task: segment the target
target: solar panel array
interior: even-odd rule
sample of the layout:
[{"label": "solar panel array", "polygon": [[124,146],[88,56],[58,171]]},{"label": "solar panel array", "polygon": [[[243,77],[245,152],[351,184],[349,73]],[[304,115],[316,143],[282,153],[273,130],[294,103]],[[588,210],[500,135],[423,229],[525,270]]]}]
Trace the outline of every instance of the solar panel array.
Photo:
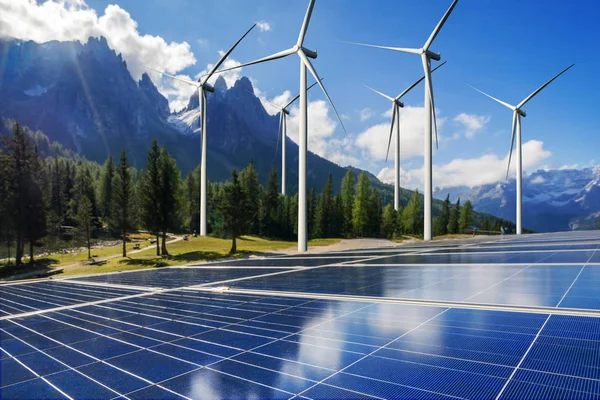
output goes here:
[{"label": "solar panel array", "polygon": [[0,285],[0,399],[31,399],[35,398],[182,399],[232,398],[281,399],[357,398],[462,399],[600,398],[600,232],[578,232],[469,240],[467,244],[430,243],[402,247],[221,262],[194,266],[158,269]]}]

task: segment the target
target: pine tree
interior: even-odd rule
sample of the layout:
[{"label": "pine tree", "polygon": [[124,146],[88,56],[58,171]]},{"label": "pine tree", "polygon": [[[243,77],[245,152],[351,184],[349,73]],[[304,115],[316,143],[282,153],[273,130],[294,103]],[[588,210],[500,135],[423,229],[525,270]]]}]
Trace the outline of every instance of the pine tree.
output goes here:
[{"label": "pine tree", "polygon": [[449,194],[448,194],[442,206],[442,209],[437,226],[438,226],[438,230],[437,235],[446,235],[448,232],[448,226],[450,219],[450,198]]},{"label": "pine tree", "polygon": [[391,239],[394,235],[396,229],[397,219],[396,211],[394,209],[391,204],[387,204],[383,211],[381,229],[383,234],[387,239]]},{"label": "pine tree", "polygon": [[314,228],[314,224],[317,205],[317,201],[318,201],[315,189],[313,187],[309,193],[307,201],[307,229],[309,237],[312,237],[312,233]]},{"label": "pine tree", "polygon": [[127,239],[127,234],[133,228],[134,222],[133,198],[134,194],[134,189],[126,151],[124,148],[120,157],[120,161],[113,180],[111,218],[111,225],[114,229],[119,231],[122,237],[122,256],[127,257],[126,243]]},{"label": "pine tree", "polygon": [[368,177],[364,171],[359,175],[357,185],[356,183],[354,202],[352,210],[352,224],[356,235],[362,237],[365,233],[369,221],[370,195],[370,187]]},{"label": "pine tree", "polygon": [[267,186],[262,204],[261,216],[263,228],[263,232],[266,236],[273,237],[277,236],[277,223],[278,219],[277,215],[279,207],[280,196],[277,181],[278,181],[276,169],[274,165],[272,165],[267,184]]},{"label": "pine tree", "polygon": [[[248,204],[247,211],[250,221],[249,233],[255,234],[259,234],[260,225],[259,221],[260,201],[260,187],[258,175],[254,166],[253,158],[247,167],[239,173],[239,177],[241,184],[246,196]],[[275,204],[275,208],[273,210],[273,216],[276,212],[277,203]],[[274,165],[272,169],[273,171]]]},{"label": "pine tree", "polygon": [[404,210],[402,207],[398,207],[400,208],[396,211],[397,218],[396,225],[396,235],[400,235],[405,233],[404,226]]},{"label": "pine tree", "polygon": [[483,221],[481,227],[482,231],[487,232],[491,231],[490,230],[490,221],[488,217],[486,216]]},{"label": "pine tree", "polygon": [[55,158],[51,170],[52,177],[50,205],[50,225],[57,229],[63,224],[66,208],[64,192],[64,166],[60,163],[58,158]]},{"label": "pine tree", "polygon": [[465,228],[466,228],[472,224],[473,216],[473,209],[472,204],[469,200],[464,203],[464,204],[460,211],[459,223],[460,233],[463,233]]},{"label": "pine tree", "polygon": [[452,209],[450,213],[447,232],[449,233],[447,234],[454,234],[458,233],[458,221],[460,214],[460,198],[458,198],[456,204]]},{"label": "pine tree", "polygon": [[78,199],[77,213],[74,215],[74,219],[77,223],[77,227],[76,231],[78,235],[83,239],[86,245],[88,252],[88,259],[91,259],[91,236],[93,219],[92,204],[87,195],[84,195]]},{"label": "pine tree", "polygon": [[37,149],[33,147],[20,125],[15,123],[13,135],[3,137],[2,142],[6,152],[5,162],[7,195],[5,207],[10,212],[10,222],[15,234],[16,250],[15,259],[17,265],[21,265],[24,252],[25,241],[29,241],[30,253],[30,264],[33,264],[33,248],[37,240],[45,235],[45,226],[46,218],[42,192],[38,182],[40,165]]},{"label": "pine tree", "polygon": [[331,219],[332,229],[331,237],[342,237],[342,231],[344,223],[343,216],[343,208],[342,197],[339,193],[334,196],[332,211],[332,215]]},{"label": "pine tree", "polygon": [[341,185],[341,194],[343,218],[342,219],[343,223],[342,234],[345,237],[352,237],[354,234],[354,229],[352,225],[353,219],[354,196],[355,174],[350,170],[348,170],[343,179]]},{"label": "pine tree", "polygon": [[406,206],[403,211],[403,217],[404,229],[406,233],[416,235],[420,234],[422,225],[421,203],[418,190],[413,194],[413,195]]},{"label": "pine tree", "polygon": [[333,202],[332,193],[333,189],[332,184],[332,175],[329,173],[328,181],[319,197],[316,209],[313,233],[313,237],[332,237],[332,214]]},{"label": "pine tree", "polygon": [[368,223],[370,236],[379,237],[381,233],[381,224],[382,212],[383,212],[381,199],[378,192],[376,188],[374,188],[371,193],[369,200],[369,221]]},{"label": "pine tree", "polygon": [[170,156],[167,150],[163,147],[160,152],[159,164],[160,172],[159,197],[159,228],[162,234],[161,255],[166,256],[168,252],[166,244],[167,231],[177,229],[179,224],[180,216],[179,211],[183,203],[183,195],[180,173],[175,160]]},{"label": "pine tree", "polygon": [[100,191],[100,214],[107,222],[111,216],[112,190],[112,183],[115,173],[115,167],[113,159],[110,155],[104,164],[103,170],[101,178]]},{"label": "pine tree", "polygon": [[140,197],[141,215],[142,223],[156,238],[156,254],[160,256],[160,244],[161,206],[160,202],[162,193],[161,188],[161,152],[155,139],[151,144],[147,156],[146,167],[140,181],[140,188],[139,193]]},{"label": "pine tree", "polygon": [[189,232],[199,232],[199,190],[198,181],[194,172],[190,171],[188,174],[184,183],[186,195],[187,203],[187,216],[188,220],[186,225],[187,225]]},{"label": "pine tree", "polygon": [[219,208],[222,214],[224,223],[224,229],[227,234],[231,236],[232,240],[232,246],[230,251],[231,255],[237,252],[237,238],[246,233],[250,223],[249,215],[246,211],[248,203],[245,192],[239,180],[237,171],[234,169],[232,173],[232,180],[223,185],[223,190],[219,204]]}]

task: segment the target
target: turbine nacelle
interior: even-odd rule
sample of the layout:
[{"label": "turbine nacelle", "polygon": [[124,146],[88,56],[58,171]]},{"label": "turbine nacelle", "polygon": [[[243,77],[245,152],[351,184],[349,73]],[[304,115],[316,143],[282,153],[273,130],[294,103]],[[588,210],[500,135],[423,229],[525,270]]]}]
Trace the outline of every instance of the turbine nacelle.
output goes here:
[{"label": "turbine nacelle", "polygon": [[404,103],[398,100],[395,100],[394,103],[399,106],[399,107],[404,108]]},{"label": "turbine nacelle", "polygon": [[204,83],[202,86],[204,90],[205,90],[212,93],[216,91],[215,90],[213,86],[207,83]]},{"label": "turbine nacelle", "polygon": [[313,51],[304,47],[301,47],[301,48],[303,52],[308,58],[315,59],[319,56],[318,55],[317,50]]},{"label": "turbine nacelle", "polygon": [[441,59],[441,54],[439,53],[435,53],[428,50],[424,50],[423,48],[423,54],[424,52],[427,56],[427,57],[436,61],[440,61]]},{"label": "turbine nacelle", "polygon": [[520,109],[516,109],[515,111],[520,115],[523,117],[526,117],[526,113],[525,111]]}]

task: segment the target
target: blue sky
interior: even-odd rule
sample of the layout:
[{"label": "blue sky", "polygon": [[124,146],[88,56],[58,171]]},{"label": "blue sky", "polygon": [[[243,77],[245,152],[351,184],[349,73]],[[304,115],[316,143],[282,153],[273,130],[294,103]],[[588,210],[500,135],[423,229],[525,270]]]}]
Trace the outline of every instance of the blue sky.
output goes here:
[{"label": "blue sky", "polygon": [[[526,146],[525,166],[531,169],[576,165],[580,168],[600,161],[597,151],[600,146],[600,90],[598,41],[600,29],[593,17],[600,15],[600,3],[592,0],[571,1],[547,0],[461,0],[431,47],[449,63],[433,75],[441,140],[440,150],[434,153],[434,164],[439,168],[434,186],[446,186],[499,179],[506,165],[502,161],[509,149],[511,112],[467,87],[469,83],[507,102],[516,104],[548,79],[571,63],[577,64],[547,88],[525,107],[528,115],[523,121],[523,142],[535,141]],[[450,4],[451,0],[417,1],[376,0],[372,1],[317,0],[305,44],[309,49],[318,49],[319,57],[314,63],[340,112],[350,136],[346,137],[330,112],[321,101],[325,97],[317,90],[311,91],[310,99],[314,104],[312,128],[322,130],[314,133],[313,150],[328,155],[341,148],[339,163],[352,162],[386,179],[385,167],[393,167],[381,161],[381,141],[386,142],[389,103],[361,86],[360,81],[394,96],[423,74],[418,56],[354,46],[340,42],[346,40],[402,47],[420,47]],[[188,42],[197,64],[173,72],[192,77],[218,58],[218,50],[225,50],[255,21],[269,23],[269,31],[255,30],[232,54],[233,59],[244,62],[290,47],[295,43],[308,1],[304,0],[229,0],[207,1],[169,0],[87,0],[87,5],[102,19],[108,5],[115,4],[129,13],[140,34],[162,37],[167,43]],[[287,89],[295,95],[298,89],[298,57],[292,56],[287,59],[244,69],[241,75],[250,76],[264,98],[282,100]],[[419,109],[423,102],[423,87],[419,86],[404,99],[407,106],[418,107],[406,111],[403,132],[412,142],[403,146],[407,151],[402,160],[404,181],[410,186],[419,186],[422,152]]]}]

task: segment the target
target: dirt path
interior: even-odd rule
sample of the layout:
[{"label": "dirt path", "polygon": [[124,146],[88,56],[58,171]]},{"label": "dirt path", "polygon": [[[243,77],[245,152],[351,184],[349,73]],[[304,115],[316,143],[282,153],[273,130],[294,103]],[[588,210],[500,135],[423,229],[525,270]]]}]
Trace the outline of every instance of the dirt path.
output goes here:
[{"label": "dirt path", "polygon": [[[86,261],[80,261],[75,263],[59,267],[65,270],[72,268],[77,267],[88,264],[89,266],[89,261],[85,260]],[[128,251],[128,255],[136,254],[145,251],[156,248],[156,244],[151,244],[151,245],[141,248],[138,250],[134,250]],[[104,257],[97,258],[93,259],[97,262],[107,261],[111,259],[123,257],[121,253],[113,255]],[[175,243],[183,240],[183,236],[178,236],[166,243],[169,244]]]}]

